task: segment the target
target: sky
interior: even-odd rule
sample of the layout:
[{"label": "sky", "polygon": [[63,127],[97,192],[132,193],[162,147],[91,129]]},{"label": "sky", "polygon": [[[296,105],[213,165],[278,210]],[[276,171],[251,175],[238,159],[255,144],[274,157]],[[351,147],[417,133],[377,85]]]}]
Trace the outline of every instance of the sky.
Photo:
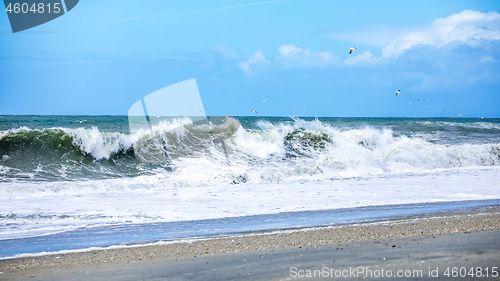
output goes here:
[{"label": "sky", "polygon": [[[362,117],[500,117],[500,1],[469,0],[391,1],[355,1],[299,0],[265,1],[255,0],[227,1],[83,0],[67,14],[29,30],[13,33],[6,12],[0,12],[0,114],[81,115],[127,115],[129,108],[143,97],[159,89],[195,77],[207,115],[250,116],[253,109],[263,116]],[[350,47],[358,48],[349,55]]]}]

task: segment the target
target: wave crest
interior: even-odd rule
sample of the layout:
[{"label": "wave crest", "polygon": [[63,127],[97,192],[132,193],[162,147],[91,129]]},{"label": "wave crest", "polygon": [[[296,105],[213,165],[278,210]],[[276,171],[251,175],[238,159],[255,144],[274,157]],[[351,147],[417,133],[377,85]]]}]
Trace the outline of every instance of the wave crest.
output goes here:
[{"label": "wave crest", "polygon": [[[137,131],[132,134],[102,131],[96,128],[56,128],[33,130],[25,127],[0,133],[0,180],[8,178],[21,178],[50,180],[110,177],[134,177],[147,174],[165,173],[165,162],[153,164],[143,163],[136,158],[139,144],[146,144],[159,135],[166,141],[157,150],[168,149],[173,172],[168,173],[168,184],[175,186],[197,186],[251,182],[255,183],[329,179],[334,178],[367,176],[469,167],[500,166],[500,143],[466,144],[437,144],[424,138],[403,132],[396,133],[388,128],[359,127],[355,128],[329,125],[318,120],[308,121],[297,119],[292,122],[273,123],[265,121],[254,123],[257,129],[232,128],[229,135],[218,138],[214,130],[207,126],[197,128],[185,119],[159,123],[150,130]],[[227,132],[226,128],[221,128],[221,132]]]}]

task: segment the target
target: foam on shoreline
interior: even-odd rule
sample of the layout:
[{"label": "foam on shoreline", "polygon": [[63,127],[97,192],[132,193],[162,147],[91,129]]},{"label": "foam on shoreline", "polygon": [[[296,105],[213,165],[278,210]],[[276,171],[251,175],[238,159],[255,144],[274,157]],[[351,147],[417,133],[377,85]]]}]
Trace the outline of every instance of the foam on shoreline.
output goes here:
[{"label": "foam on shoreline", "polygon": [[357,241],[370,240],[379,241],[392,238],[434,236],[446,234],[481,231],[500,229],[500,206],[494,206],[478,209],[439,213],[408,217],[403,219],[385,220],[376,222],[325,227],[304,228],[262,232],[254,232],[224,236],[186,239],[174,241],[167,241],[148,244],[142,244],[83,249],[77,252],[67,251],[48,253],[44,255],[26,255],[8,259],[0,260],[0,272],[10,273],[41,269],[83,265],[95,265],[108,263],[125,264],[145,260],[177,258],[189,258],[210,255],[217,255],[249,251],[278,249],[292,247],[321,247],[321,245],[340,245]]}]

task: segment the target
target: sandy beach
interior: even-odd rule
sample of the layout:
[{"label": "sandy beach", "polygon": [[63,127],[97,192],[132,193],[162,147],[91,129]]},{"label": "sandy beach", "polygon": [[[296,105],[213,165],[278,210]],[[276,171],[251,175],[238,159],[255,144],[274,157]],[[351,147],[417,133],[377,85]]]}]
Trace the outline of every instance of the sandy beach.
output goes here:
[{"label": "sandy beach", "polygon": [[[327,277],[334,280],[349,279],[378,278],[387,277],[420,280],[433,279],[436,273],[442,279],[453,279],[454,275],[461,280],[474,280],[481,271],[482,280],[494,280],[500,261],[500,206],[465,211],[441,213],[373,223],[290,230],[260,233],[246,233],[229,237],[212,237],[204,239],[149,245],[135,245],[123,248],[112,248],[76,253],[56,254],[0,260],[0,280],[151,280],[163,279],[174,280],[192,279],[199,280],[247,279],[272,280],[286,280],[315,277]],[[411,273],[417,276],[406,276]]]}]

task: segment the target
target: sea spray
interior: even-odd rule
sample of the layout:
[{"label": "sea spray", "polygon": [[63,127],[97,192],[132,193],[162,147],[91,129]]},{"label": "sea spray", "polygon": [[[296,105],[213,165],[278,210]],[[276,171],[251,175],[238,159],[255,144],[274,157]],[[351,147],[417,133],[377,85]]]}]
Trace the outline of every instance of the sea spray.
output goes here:
[{"label": "sea spray", "polygon": [[[160,121],[152,130],[138,131],[131,134],[117,130],[103,130],[93,125],[85,127],[59,127],[31,129],[25,126],[2,131],[0,142],[0,182],[27,181],[53,181],[115,178],[119,177],[132,178],[159,173],[167,178],[164,184],[172,186],[207,186],[231,183],[270,183],[333,179],[449,169],[458,168],[496,166],[500,164],[500,147],[498,133],[500,129],[497,123],[469,123],[422,121],[380,125],[376,122],[366,125],[350,122],[313,119],[307,120],[298,118],[277,121],[256,118],[241,121],[246,127],[237,127],[221,142],[214,141],[213,133],[208,126],[206,131],[193,129],[189,118]],[[158,149],[167,149],[173,170],[166,169],[166,163],[143,163],[134,156],[134,149],[152,137],[151,133],[163,136],[165,145]],[[458,143],[450,143],[446,138],[464,139],[467,134],[455,135],[458,127],[461,131],[470,128],[469,141],[464,140]],[[435,141],[436,135],[447,134],[444,141]],[[477,140],[478,130],[484,135],[482,142]]]}]

